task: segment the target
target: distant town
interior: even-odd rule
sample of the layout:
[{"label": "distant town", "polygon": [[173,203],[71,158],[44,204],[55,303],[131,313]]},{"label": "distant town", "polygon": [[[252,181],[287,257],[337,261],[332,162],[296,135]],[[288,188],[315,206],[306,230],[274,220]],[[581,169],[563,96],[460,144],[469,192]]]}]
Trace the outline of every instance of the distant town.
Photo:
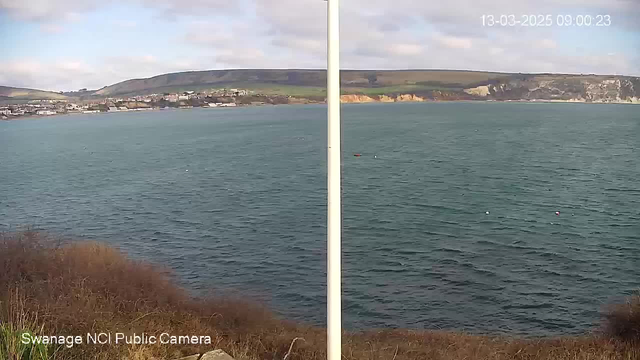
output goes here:
[{"label": "distant town", "polygon": [[88,114],[97,113],[152,110],[157,109],[205,107],[209,108],[246,106],[247,105],[282,104],[292,103],[289,96],[272,96],[259,94],[243,89],[212,89],[200,91],[186,91],[178,93],[151,94],[139,96],[72,101],[68,100],[32,100],[19,104],[7,105],[0,107],[0,119],[5,120],[21,117],[58,115],[62,114],[81,113]]}]

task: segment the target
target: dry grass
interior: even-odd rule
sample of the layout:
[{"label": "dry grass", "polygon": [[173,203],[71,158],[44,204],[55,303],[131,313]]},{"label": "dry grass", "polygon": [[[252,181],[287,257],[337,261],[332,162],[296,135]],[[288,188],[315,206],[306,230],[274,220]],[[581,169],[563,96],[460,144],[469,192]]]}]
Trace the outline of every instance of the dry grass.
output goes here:
[{"label": "dry grass", "polygon": [[[43,235],[31,232],[0,235],[0,322],[11,321],[10,312],[17,302],[11,294],[21,294],[21,315],[36,319],[44,326],[44,334],[79,335],[96,332],[159,334],[165,332],[176,335],[209,335],[213,341],[211,345],[80,346],[53,349],[57,359],[169,359],[221,348],[238,359],[318,360],[325,359],[325,329],[300,325],[279,319],[262,307],[231,299],[195,299],[175,283],[167,270],[146,263],[129,259],[124,254],[103,244],[87,242],[59,244]],[[529,340],[501,337],[474,336],[457,333],[393,330],[344,334],[344,359],[391,360],[427,359],[440,360],[494,360],[511,359],[570,360],[640,359],[640,349],[632,340],[638,329],[638,301],[610,313],[607,329],[618,338],[605,336],[592,336]]]},{"label": "dry grass", "polygon": [[605,327],[605,332],[611,336],[631,343],[640,344],[640,292],[633,296],[624,304],[618,304],[611,306],[609,310],[605,316],[606,320]]},{"label": "dry grass", "polygon": [[25,344],[20,341],[22,333],[34,334],[44,332],[44,326],[40,324],[37,318],[37,314],[30,313],[25,311],[26,299],[17,291],[11,291],[8,295],[6,310],[6,321],[0,321],[0,359],[5,360],[48,360],[53,355],[45,345],[41,344]]}]

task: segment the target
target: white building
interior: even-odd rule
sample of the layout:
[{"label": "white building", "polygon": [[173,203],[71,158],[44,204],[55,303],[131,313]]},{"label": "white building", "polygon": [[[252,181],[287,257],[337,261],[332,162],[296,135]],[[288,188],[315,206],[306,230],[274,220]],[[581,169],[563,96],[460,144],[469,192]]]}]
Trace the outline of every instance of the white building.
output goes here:
[{"label": "white building", "polygon": [[38,110],[36,114],[39,115],[56,115],[57,113],[55,111],[47,110]]}]

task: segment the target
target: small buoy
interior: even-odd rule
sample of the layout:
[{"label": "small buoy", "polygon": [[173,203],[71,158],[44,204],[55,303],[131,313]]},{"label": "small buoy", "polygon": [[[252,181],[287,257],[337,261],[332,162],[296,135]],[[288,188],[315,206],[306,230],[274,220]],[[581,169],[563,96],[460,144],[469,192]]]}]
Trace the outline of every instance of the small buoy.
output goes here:
[{"label": "small buoy", "polygon": [[487,210],[485,214],[488,215],[491,213],[488,211]]},{"label": "small buoy", "polygon": [[561,212],[557,211],[554,213],[558,216],[561,214],[559,213]]},{"label": "small buoy", "polygon": [[185,170],[187,172],[190,170]]},{"label": "small buoy", "polygon": [[354,154],[355,157],[361,157],[361,154]]},{"label": "small buoy", "polygon": [[375,156],[374,154],[374,158],[377,158],[376,154]]}]

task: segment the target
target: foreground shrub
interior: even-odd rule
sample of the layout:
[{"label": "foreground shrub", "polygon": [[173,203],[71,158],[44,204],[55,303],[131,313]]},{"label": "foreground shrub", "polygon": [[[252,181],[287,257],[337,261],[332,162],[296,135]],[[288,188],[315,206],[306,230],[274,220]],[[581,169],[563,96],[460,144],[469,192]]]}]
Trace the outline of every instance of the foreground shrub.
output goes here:
[{"label": "foreground shrub", "polygon": [[[234,299],[215,297],[196,299],[178,285],[167,269],[131,259],[112,247],[94,242],[59,242],[34,232],[0,234],[0,323],[13,325],[2,331],[7,334],[15,334],[26,329],[50,335],[82,335],[95,332],[137,334],[207,335],[211,337],[211,345],[187,344],[133,346],[92,346],[84,344],[70,348],[64,347],[22,350],[11,343],[4,345],[0,359],[25,360],[20,354],[45,354],[61,360],[110,359],[171,359],[221,348],[239,360],[277,359],[298,360],[326,360],[326,329],[298,324],[279,319],[263,307]],[[590,336],[541,339],[521,339],[505,337],[472,336],[467,334],[429,331],[386,330],[343,334],[343,360],[509,360],[513,359],[544,360],[640,360],[640,348],[611,338]],[[15,338],[5,335],[3,345]],[[16,326],[21,320],[25,325]]]},{"label": "foreground shrub", "polygon": [[39,326],[36,318],[32,318],[29,313],[25,308],[25,299],[17,292],[10,292],[8,301],[5,307],[7,311],[5,321],[0,320],[0,359],[5,360],[48,360],[53,358],[48,346],[41,343],[29,343],[25,344],[22,340],[24,334],[31,336],[43,333],[43,326]]},{"label": "foreground shrub", "polygon": [[612,306],[606,316],[606,333],[610,336],[621,339],[621,340],[634,343],[640,343],[640,293],[633,295],[626,303]]},{"label": "foreground shrub", "polygon": [[24,344],[21,340],[23,334],[25,333],[31,336],[34,335],[34,332],[11,323],[0,324],[0,359],[15,360],[50,360],[48,347],[43,344]]}]

